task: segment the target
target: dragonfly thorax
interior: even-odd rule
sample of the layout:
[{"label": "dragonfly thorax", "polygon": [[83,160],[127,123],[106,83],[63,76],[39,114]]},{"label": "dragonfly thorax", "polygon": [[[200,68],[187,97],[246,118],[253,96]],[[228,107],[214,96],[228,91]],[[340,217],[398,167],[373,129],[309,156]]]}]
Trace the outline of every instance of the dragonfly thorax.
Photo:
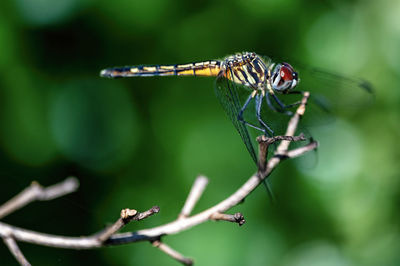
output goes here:
[{"label": "dragonfly thorax", "polygon": [[260,58],[257,54],[253,53],[246,52],[239,54],[233,55],[226,58],[225,59],[222,64],[222,70],[226,78],[236,83],[241,84],[252,89],[256,91],[264,91],[267,78],[268,69],[262,58]]}]

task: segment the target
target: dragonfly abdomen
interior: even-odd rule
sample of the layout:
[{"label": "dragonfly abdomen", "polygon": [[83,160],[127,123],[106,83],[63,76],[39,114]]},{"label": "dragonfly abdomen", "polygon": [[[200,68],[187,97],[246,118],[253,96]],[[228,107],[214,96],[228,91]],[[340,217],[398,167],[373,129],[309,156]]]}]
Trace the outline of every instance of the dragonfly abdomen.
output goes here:
[{"label": "dragonfly abdomen", "polygon": [[168,65],[154,65],[134,66],[118,67],[105,69],[101,71],[100,76],[104,77],[115,78],[119,77],[152,76],[175,76],[173,75],[182,76],[216,76],[220,73],[221,67],[220,69],[221,63],[220,61],[213,60],[211,61],[205,61],[201,62],[184,64]]}]

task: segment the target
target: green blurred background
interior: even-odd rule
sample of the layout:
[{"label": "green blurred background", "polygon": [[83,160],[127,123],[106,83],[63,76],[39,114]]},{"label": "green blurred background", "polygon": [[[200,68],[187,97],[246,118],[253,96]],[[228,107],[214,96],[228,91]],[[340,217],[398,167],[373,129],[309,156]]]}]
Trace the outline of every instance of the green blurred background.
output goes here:
[{"label": "green blurred background", "polygon": [[[124,230],[131,231],[163,224],[176,217],[196,176],[202,173],[210,178],[210,183],[195,211],[199,211],[220,201],[237,189],[256,169],[231,122],[227,118],[214,95],[212,78],[178,77],[107,80],[97,77],[100,69],[118,65],[183,63],[218,58],[240,51],[253,51],[265,55],[282,55],[349,75],[367,78],[376,86],[376,102],[355,116],[345,116],[315,130],[315,136],[321,143],[316,167],[303,167],[301,159],[282,163],[270,178],[278,201],[272,206],[263,188],[259,188],[247,198],[245,203],[230,210],[243,212],[247,221],[244,227],[222,222],[209,222],[182,233],[164,238],[165,242],[184,254],[194,258],[197,265],[400,265],[399,207],[400,201],[399,173],[400,33],[400,1],[369,1],[235,0],[230,1],[114,0],[17,0],[2,2],[0,12],[0,176],[0,202],[4,202],[35,180],[49,186],[73,174],[82,182],[79,192],[50,202],[37,202],[5,218],[4,222],[30,229],[56,234],[76,236],[92,234],[117,219],[121,208],[147,209],[154,205],[162,207],[159,214],[141,222],[129,224]],[[142,243],[85,251],[55,249],[20,243],[21,249],[33,265],[157,265],[178,265],[175,261],[146,243]],[[15,261],[4,245],[0,245],[0,265],[16,265]]]}]

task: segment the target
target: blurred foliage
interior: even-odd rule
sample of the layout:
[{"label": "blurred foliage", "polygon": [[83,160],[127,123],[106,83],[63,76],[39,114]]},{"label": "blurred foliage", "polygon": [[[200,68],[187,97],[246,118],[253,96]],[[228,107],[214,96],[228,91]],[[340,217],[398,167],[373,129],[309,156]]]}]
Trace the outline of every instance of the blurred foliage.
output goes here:
[{"label": "blurred foliage", "polygon": [[[165,241],[180,252],[193,257],[198,265],[400,265],[399,215],[400,191],[399,187],[400,85],[400,2],[391,0],[373,1],[235,0],[231,1],[137,0],[92,1],[64,0],[5,0],[0,10],[0,163],[1,185],[0,202],[4,202],[36,179],[43,185],[53,184],[73,174],[81,180],[80,191],[63,199],[33,204],[4,219],[8,223],[34,230],[65,235],[88,235],[118,218],[120,208],[128,207],[143,210],[157,204],[161,206],[161,213],[143,222],[130,224],[126,230],[155,226],[175,218],[196,175],[200,173],[210,177],[210,183],[196,210],[201,210],[223,199],[237,188],[256,170],[239,137],[214,96],[212,79],[168,77],[112,80],[100,79],[97,75],[102,68],[119,65],[181,63],[218,58],[240,51],[254,51],[260,54],[293,58],[352,76],[367,77],[376,87],[376,102],[353,116],[343,116],[335,122],[314,129],[315,138],[321,141],[317,166],[304,168],[306,158],[284,163],[270,177],[278,200],[272,207],[263,189],[258,189],[241,205],[231,210],[244,212],[248,224],[240,228],[228,223],[206,223],[181,234],[167,237]],[[87,251],[61,250],[21,244],[22,251],[34,265],[71,265],[75,264],[120,265],[178,265],[174,261],[145,242],[126,246]],[[4,245],[0,245],[1,265],[17,264]]]}]

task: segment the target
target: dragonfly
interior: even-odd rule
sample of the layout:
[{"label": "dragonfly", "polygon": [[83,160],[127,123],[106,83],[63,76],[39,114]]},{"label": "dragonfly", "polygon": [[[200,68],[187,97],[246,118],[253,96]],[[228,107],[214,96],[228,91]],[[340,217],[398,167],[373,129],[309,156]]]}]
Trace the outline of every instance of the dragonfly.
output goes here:
[{"label": "dragonfly", "polygon": [[[293,114],[293,109],[300,103],[298,95],[303,93],[296,89],[300,83],[299,73],[287,62],[275,63],[271,58],[259,55],[253,52],[244,52],[228,56],[221,60],[209,60],[184,64],[162,65],[149,65],[114,67],[101,70],[100,76],[108,78],[163,76],[190,76],[215,77],[215,92],[222,106],[240,135],[247,149],[255,163],[257,163],[257,157],[252,138],[250,137],[249,128],[269,136],[273,136],[277,133],[283,134],[280,130],[287,125],[284,118]],[[339,88],[343,88],[347,93],[358,87],[372,93],[372,86],[364,80],[346,77],[312,68],[310,68],[304,73],[310,73],[309,80],[319,79],[325,81],[321,84],[330,85],[326,92],[333,95],[330,99],[337,103]],[[323,97],[314,97],[315,103],[328,114],[332,109],[329,102]],[[281,98],[297,94],[297,100],[292,100],[289,104]],[[357,93],[354,98],[349,98],[348,102],[352,105],[359,97]],[[262,107],[266,104],[267,108]]]}]

